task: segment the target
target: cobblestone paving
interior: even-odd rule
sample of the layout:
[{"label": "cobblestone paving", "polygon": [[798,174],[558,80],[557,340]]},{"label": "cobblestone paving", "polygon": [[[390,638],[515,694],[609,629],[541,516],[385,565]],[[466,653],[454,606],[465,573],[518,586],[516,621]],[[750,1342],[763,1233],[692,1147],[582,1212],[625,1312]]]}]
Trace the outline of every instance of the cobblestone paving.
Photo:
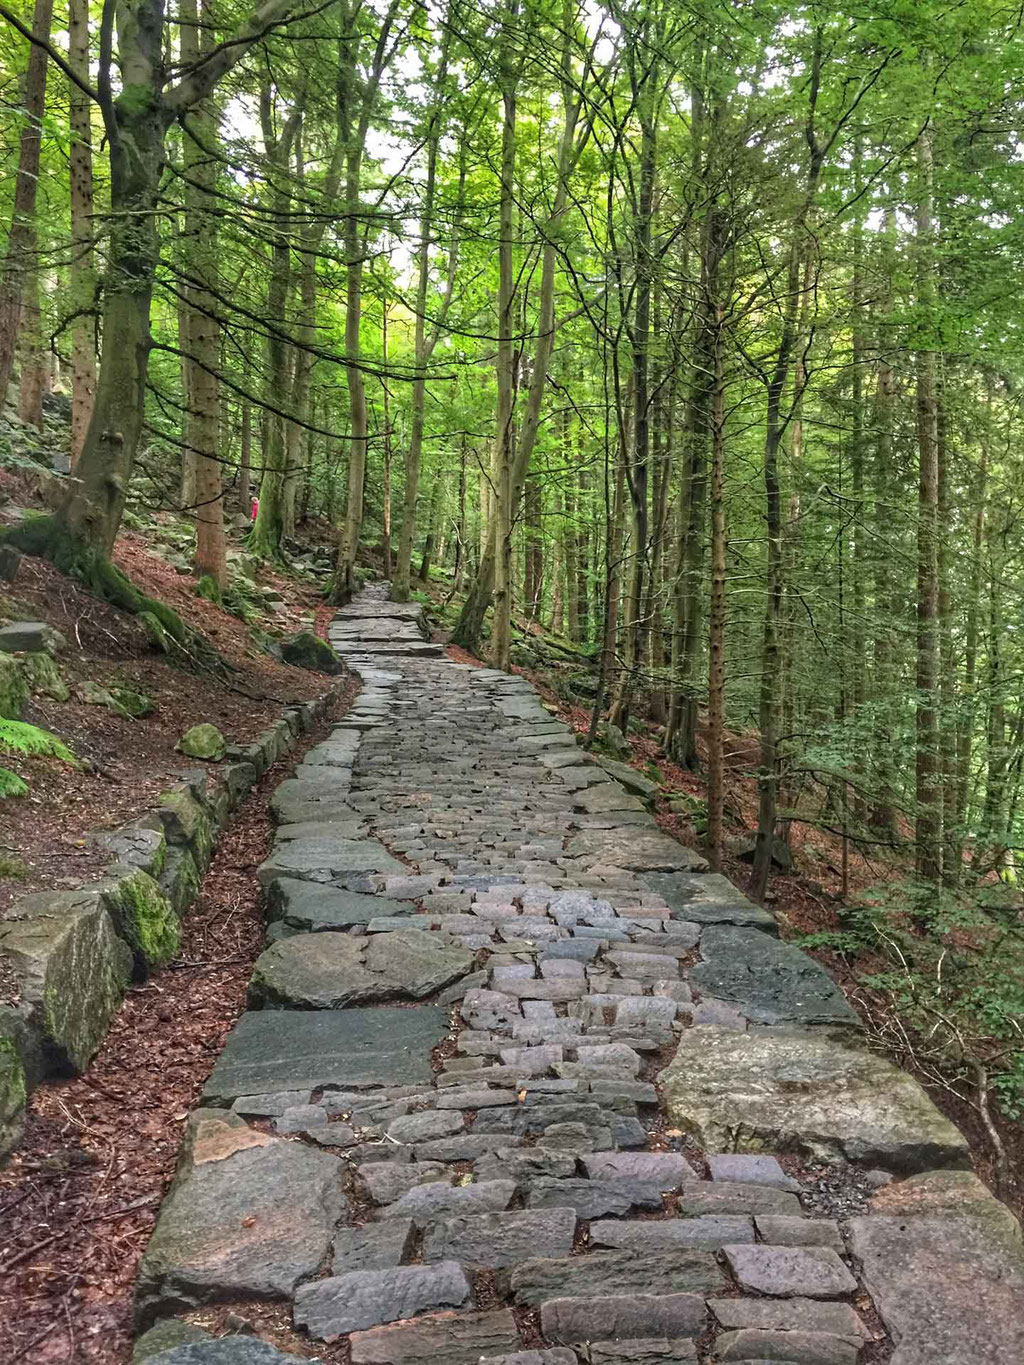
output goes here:
[{"label": "cobblestone paving", "polygon": [[338,613],[331,640],[365,683],[353,713],[274,796],[279,837],[261,876],[269,895],[268,945],[254,972],[249,1005],[214,1069],[138,1278],[139,1356],[168,1365],[275,1365],[296,1358],[247,1336],[212,1339],[184,1319],[191,1307],[249,1296],[289,1300],[304,1359],[321,1343],[347,1341],[352,1365],[667,1365],[689,1361],[805,1365],[1012,1365],[1024,1361],[1024,1262],[1017,1223],[971,1174],[965,1143],[910,1079],[859,1046],[854,1015],[822,969],[774,936],[773,920],[656,827],[643,804],[644,780],[590,760],[520,678],[452,663],[426,637],[420,608],[389,603],[380,584]]}]

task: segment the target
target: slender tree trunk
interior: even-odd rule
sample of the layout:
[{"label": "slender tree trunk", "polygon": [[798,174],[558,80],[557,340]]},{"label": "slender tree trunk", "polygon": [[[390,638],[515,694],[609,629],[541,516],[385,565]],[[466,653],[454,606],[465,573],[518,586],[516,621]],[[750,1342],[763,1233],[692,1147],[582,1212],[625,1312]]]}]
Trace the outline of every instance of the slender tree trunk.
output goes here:
[{"label": "slender tree trunk", "polygon": [[[218,286],[216,217],[213,212],[217,173],[216,148],[218,115],[208,100],[193,110],[184,124],[186,220],[189,320],[189,418],[186,441],[195,469],[196,574],[210,577],[222,588],[226,577],[226,550],[218,430],[220,334],[215,296]],[[210,51],[214,42],[207,3],[200,9],[195,0],[179,0],[180,46],[183,63],[192,64]]]},{"label": "slender tree trunk", "polygon": [[707,790],[708,810],[707,842],[709,862],[713,871],[720,870],[723,856],[724,800],[726,576],[727,541],[724,487],[725,392],[723,361],[722,309],[716,304],[715,344],[713,351],[713,393],[711,409],[711,478],[710,495],[711,527],[711,579],[709,621],[708,748]]},{"label": "slender tree trunk", "polygon": [[[36,206],[48,66],[45,50],[34,43],[29,46],[27,68],[24,80],[24,120],[20,137],[18,166],[14,188],[14,202],[6,255],[0,270],[0,408],[6,399],[23,322],[27,332],[37,347],[41,344],[38,295],[39,266],[36,221]],[[20,409],[23,420],[37,422],[36,406],[41,417],[42,382],[35,359],[27,357],[23,367]],[[54,0],[35,0],[32,27],[33,36],[43,43],[49,42]],[[34,394],[38,387],[38,404]]]},{"label": "slender tree trunk", "polygon": [[439,473],[435,480],[431,495],[428,524],[418,578],[422,583],[429,583],[437,531],[443,515],[445,487],[444,476]]},{"label": "slender tree trunk", "polygon": [[942,830],[939,779],[938,676],[939,586],[938,563],[939,441],[936,378],[936,354],[931,344],[935,304],[933,242],[933,161],[931,131],[927,128],[918,137],[917,272],[917,300],[921,327],[927,339],[917,358],[917,415],[919,462],[918,536],[915,802],[916,806],[916,873],[924,880],[938,882],[941,877]]}]

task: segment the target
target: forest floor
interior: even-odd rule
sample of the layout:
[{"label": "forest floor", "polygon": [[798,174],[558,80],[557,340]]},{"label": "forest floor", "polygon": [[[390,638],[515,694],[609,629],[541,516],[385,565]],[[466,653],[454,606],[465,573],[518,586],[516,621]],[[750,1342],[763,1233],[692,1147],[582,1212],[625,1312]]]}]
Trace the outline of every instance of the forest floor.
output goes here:
[{"label": "forest floor", "polygon": [[[28,703],[22,718],[57,734],[82,762],[78,769],[46,758],[4,759],[4,764],[29,782],[28,795],[2,802],[0,821],[0,918],[15,899],[31,891],[76,886],[99,873],[111,857],[89,840],[90,832],[113,827],[141,813],[192,762],[174,748],[186,730],[202,721],[216,724],[229,743],[247,743],[281,714],[285,705],[319,696],[326,685],[322,676],[281,663],[260,645],[274,636],[313,626],[323,595],[316,581],[260,567],[257,585],[281,599],[246,623],[220,606],[196,595],[196,578],[185,570],[175,548],[189,532],[177,518],[155,516],[149,534],[129,532],[118,538],[114,560],[147,594],[168,604],[215,647],[229,668],[224,675],[179,667],[154,650],[142,625],[134,618],[101,601],[42,560],[24,556],[13,584],[0,584],[0,618],[38,620],[56,628],[67,642],[57,661],[71,695],[62,702],[37,693]],[[102,688],[123,687],[148,697],[152,710],[138,719],[85,700],[90,682]],[[2,493],[26,492],[0,473],[0,526],[6,519]]]}]

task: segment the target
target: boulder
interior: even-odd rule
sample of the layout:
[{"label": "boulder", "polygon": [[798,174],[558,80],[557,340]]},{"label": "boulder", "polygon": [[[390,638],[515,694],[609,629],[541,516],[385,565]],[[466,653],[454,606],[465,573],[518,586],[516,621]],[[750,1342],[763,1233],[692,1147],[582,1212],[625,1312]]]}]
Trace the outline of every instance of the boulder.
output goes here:
[{"label": "boulder", "polygon": [[123,718],[131,718],[131,711],[115,696],[114,691],[91,679],[86,679],[76,684],[74,691],[74,696],[76,700],[85,705],[91,705],[102,706]]},{"label": "boulder", "polygon": [[794,1024],[858,1024],[858,1016],[824,969],[800,950],[757,930],[722,925],[705,928],[699,944],[703,960],[689,974],[690,985],[705,999],[724,1001],[753,1022],[767,1025]]},{"label": "boulder", "polygon": [[955,1127],[941,1115],[919,1085],[886,1059],[823,1033],[736,1031],[707,1026],[684,1030],[675,1058],[660,1076],[671,1121],[696,1137],[705,1149],[724,1151],[790,1150],[828,1160],[841,1158],[899,1172],[914,1172],[935,1167],[968,1165],[968,1144]]},{"label": "boulder", "polygon": [[[782,871],[791,871],[794,865],[792,852],[784,840],[775,835],[772,842],[772,864]],[[748,835],[729,840],[729,850],[742,861],[753,862],[756,849],[756,836]]]},{"label": "boulder", "polygon": [[600,755],[596,760],[604,771],[628,791],[646,800],[654,797],[660,789],[659,784],[626,764]]},{"label": "boulder", "polygon": [[95,887],[76,891],[35,893],[17,902],[0,928],[0,952],[10,961],[19,982],[22,998],[29,1008],[29,1028],[41,1040],[49,1068],[82,1072],[95,1053],[123,999],[132,965],[132,951],[117,935],[100,893]]},{"label": "boulder", "polygon": [[177,750],[190,757],[209,761],[218,762],[225,756],[226,742],[221,731],[211,723],[201,723],[193,726],[184,733],[176,746]]},{"label": "boulder", "polygon": [[66,647],[66,640],[61,633],[44,622],[34,621],[19,621],[0,628],[0,652],[12,653],[21,652],[45,652],[56,654]]},{"label": "boulder", "polygon": [[135,719],[139,719],[149,715],[154,711],[154,705],[151,699],[145,694],[131,688],[119,685],[112,685],[109,690],[112,697],[128,715]]},{"label": "boulder", "polygon": [[160,795],[156,814],[163,826],[168,844],[176,846],[186,845],[192,852],[197,868],[201,871],[205,870],[213,848],[213,829],[205,808],[188,783]]},{"label": "boulder", "polygon": [[341,662],[329,644],[310,631],[303,631],[283,639],[281,643],[281,656],[283,661],[294,666],[331,675],[339,674],[342,670]]}]

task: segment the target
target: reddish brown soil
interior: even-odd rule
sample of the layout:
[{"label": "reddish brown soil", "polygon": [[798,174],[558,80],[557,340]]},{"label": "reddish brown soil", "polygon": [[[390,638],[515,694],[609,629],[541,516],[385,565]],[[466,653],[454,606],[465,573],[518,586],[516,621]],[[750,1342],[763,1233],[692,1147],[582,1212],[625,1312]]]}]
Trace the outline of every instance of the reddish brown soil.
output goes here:
[{"label": "reddish brown soil", "polygon": [[[130,1359],[131,1308],[135,1271],[174,1168],[184,1122],[244,1001],[247,982],[263,939],[262,903],[255,870],[268,851],[271,835],[266,799],[297,758],[271,769],[227,827],[196,904],[187,919],[180,958],[131,991],[86,1076],[41,1087],[31,1098],[25,1139],[0,1173],[0,1359],[7,1365],[55,1365],[59,1362],[122,1365]],[[350,704],[354,681],[335,705],[335,717]]]},{"label": "reddish brown soil", "polygon": [[[0,875],[0,915],[18,895],[37,889],[76,885],[96,875],[110,859],[88,841],[90,830],[112,827],[142,812],[179,772],[195,764],[174,750],[187,728],[204,720],[217,724],[230,742],[247,742],[280,715],[284,704],[318,696],[327,685],[324,677],[282,664],[257,647],[247,626],[222,608],[194,595],[195,582],[146,550],[139,536],[126,535],[118,541],[114,559],[144,591],[168,603],[214,644],[231,668],[225,677],[176,667],[153,649],[136,619],[98,600],[42,560],[24,558],[15,583],[0,595],[0,612],[46,621],[61,631],[68,643],[59,660],[69,685],[85,680],[124,685],[150,696],[156,709],[142,720],[125,719],[100,706],[35,697],[27,707],[23,718],[58,734],[84,762],[80,771],[51,760],[3,760],[29,782],[29,795],[0,802],[0,854],[21,860],[18,876]],[[319,605],[314,586],[267,571],[261,576],[285,595],[289,610],[262,621],[264,629],[286,632],[299,627]]]}]

